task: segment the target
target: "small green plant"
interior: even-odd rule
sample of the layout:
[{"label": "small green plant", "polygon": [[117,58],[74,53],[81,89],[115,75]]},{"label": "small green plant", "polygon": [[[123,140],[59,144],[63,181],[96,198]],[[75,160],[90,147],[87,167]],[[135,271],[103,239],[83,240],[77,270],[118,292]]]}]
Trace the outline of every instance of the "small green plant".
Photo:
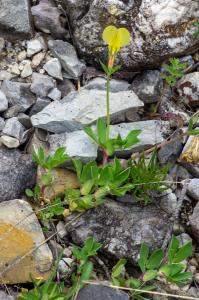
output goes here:
[{"label": "small green plant", "polygon": [[63,292],[64,287],[63,283],[59,283],[59,284],[54,281],[56,274],[58,264],[61,258],[61,256],[60,256],[57,261],[51,274],[46,282],[43,282],[43,280],[32,281],[35,287],[31,290],[26,289],[22,289],[22,292],[18,298],[18,300],[65,300],[65,296]]},{"label": "small green plant", "polygon": [[125,269],[126,259],[120,259],[117,264],[113,267],[111,276],[113,285],[123,287],[123,286],[131,288],[141,290],[139,291],[132,291],[132,295],[133,299],[142,300],[147,300],[148,298],[143,297],[145,291],[153,290],[156,288],[153,284],[153,281],[159,277],[163,277],[168,282],[179,284],[184,284],[191,278],[192,274],[191,272],[186,272],[186,265],[182,262],[192,255],[192,246],[191,241],[181,247],[179,241],[175,236],[172,236],[171,242],[169,246],[168,253],[165,255],[162,249],[158,249],[154,251],[150,254],[150,250],[147,244],[143,243],[140,250],[138,262],[139,267],[141,271],[139,278],[135,278],[131,277],[127,279],[125,275]]},{"label": "small green plant", "polygon": [[60,198],[55,198],[51,203],[41,210],[39,212],[39,219],[44,220],[42,221],[47,221],[51,222],[57,220],[58,217],[63,216],[64,210],[64,204],[61,200]]},{"label": "small green plant", "polygon": [[167,189],[163,182],[168,172],[169,168],[168,166],[160,166],[157,160],[157,151],[155,150],[152,155],[149,161],[146,160],[144,153],[139,157],[138,161],[132,160],[129,162],[130,168],[130,182],[132,183],[133,187],[131,191],[132,196],[139,202],[144,202],[146,204],[150,202],[155,191],[157,193],[161,193]]},{"label": "small green plant", "polygon": [[132,185],[128,183],[128,180],[130,172],[130,168],[124,169],[119,161],[116,157],[113,162],[109,163],[104,166],[97,166],[96,162],[90,162],[84,165],[79,160],[75,160],[74,164],[76,171],[80,184],[80,189],[66,189],[65,199],[71,211],[78,211],[80,212],[104,203],[104,198],[108,195],[112,195],[119,196],[124,195],[127,191],[131,189]]},{"label": "small green plant", "polygon": [[74,275],[73,273],[72,280],[72,285],[68,290],[66,295],[65,296],[65,300],[69,300],[70,299],[78,293],[81,288],[85,285],[84,281],[86,281],[90,279],[92,274],[93,268],[93,263],[88,259],[91,257],[96,255],[98,250],[102,247],[100,243],[96,243],[93,238],[88,238],[83,247],[81,248],[74,246],[72,251],[75,258],[76,258],[78,266]]},{"label": "small green plant", "polygon": [[180,63],[180,60],[177,58],[170,58],[169,61],[170,64],[164,64],[163,67],[165,69],[166,73],[161,74],[161,78],[165,79],[168,85],[172,87],[174,87],[176,84],[177,79],[178,79],[183,76],[183,71],[187,66],[187,64],[185,63]]},{"label": "small green plant", "polygon": [[99,146],[102,150],[104,155],[104,160],[103,164],[107,163],[107,158],[113,155],[116,150],[121,149],[127,149],[138,143],[139,141],[138,137],[141,132],[141,130],[134,130],[130,132],[129,133],[126,138],[122,139],[120,134],[118,134],[118,136],[114,138],[109,138],[108,129],[108,127],[103,119],[98,119],[97,123],[96,134],[94,131],[91,127],[86,127],[84,130]]},{"label": "small green plant", "polygon": [[197,21],[192,24],[196,27],[196,31],[195,34],[196,38],[199,38],[199,21]]}]

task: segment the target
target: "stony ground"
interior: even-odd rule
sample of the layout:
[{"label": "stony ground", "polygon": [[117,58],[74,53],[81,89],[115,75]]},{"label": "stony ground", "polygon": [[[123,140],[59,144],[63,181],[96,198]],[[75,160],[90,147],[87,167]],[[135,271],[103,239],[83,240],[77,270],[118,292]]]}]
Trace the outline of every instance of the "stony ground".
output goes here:
[{"label": "stony ground", "polygon": [[[182,291],[198,298],[199,269],[199,162],[186,162],[178,158],[189,146],[193,138],[176,139],[169,143],[163,143],[170,138],[177,137],[180,132],[187,129],[189,119],[199,109],[199,40],[194,36],[195,29],[192,23],[199,18],[199,0],[174,1],[142,0],[137,1],[103,0],[92,1],[84,0],[48,0],[32,1],[31,8],[28,0],[0,0],[0,254],[1,300],[13,300],[25,282],[29,281],[29,273],[35,278],[48,276],[53,262],[59,252],[63,249],[63,257],[59,264],[58,273],[59,278],[66,278],[70,276],[74,260],[71,250],[73,244],[80,245],[91,235],[102,244],[102,250],[96,262],[96,269],[103,269],[99,277],[107,279],[107,274],[117,259],[126,257],[132,267],[136,262],[139,249],[143,242],[147,242],[151,248],[166,247],[173,233],[177,235],[183,243],[192,239],[194,247],[193,256],[188,263],[188,267],[194,274],[193,281],[186,285]],[[111,117],[111,137],[116,136],[119,132],[123,138],[132,129],[142,129],[139,143],[130,149],[118,152],[117,156],[124,161],[133,154],[143,151],[157,144],[162,144],[158,153],[158,159],[161,165],[169,164],[168,189],[158,200],[158,205],[139,206],[131,197],[107,201],[104,205],[88,211],[76,218],[72,215],[58,220],[51,224],[41,223],[37,216],[38,207],[25,196],[25,188],[34,188],[40,170],[32,161],[33,149],[42,146],[51,154],[59,147],[65,147],[70,157],[86,162],[99,158],[97,146],[82,130],[88,125],[95,125],[98,118],[106,116],[105,96],[106,82],[105,77],[99,66],[99,59],[107,61],[107,52],[101,37],[102,30],[110,23],[128,28],[132,36],[131,45],[122,50],[118,57],[118,62],[124,67],[112,79],[110,85]],[[51,199],[61,194],[69,187],[78,187],[77,179],[70,166],[65,165],[60,168],[53,170],[54,182],[52,186],[45,190],[45,197]],[[161,77],[163,63],[173,56],[180,57],[180,62],[188,64],[184,74],[177,82],[174,88],[167,86]],[[128,300],[128,294],[106,288],[92,286],[82,290],[77,299],[81,300],[94,299]],[[170,292],[182,292],[179,288],[168,286],[164,289]],[[42,233],[43,226],[48,226],[48,233]],[[153,299],[169,299],[155,295]],[[52,236],[46,244],[45,238]],[[199,145],[196,151],[199,158]]]}]

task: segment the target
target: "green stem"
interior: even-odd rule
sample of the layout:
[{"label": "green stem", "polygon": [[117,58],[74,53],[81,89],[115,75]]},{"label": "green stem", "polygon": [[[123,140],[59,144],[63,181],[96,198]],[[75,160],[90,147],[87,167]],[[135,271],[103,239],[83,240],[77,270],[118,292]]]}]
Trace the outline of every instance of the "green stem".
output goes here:
[{"label": "green stem", "polygon": [[107,78],[106,91],[106,100],[107,116],[107,140],[109,139],[110,131],[110,94],[109,96],[110,90],[110,76],[111,75],[107,74]]}]

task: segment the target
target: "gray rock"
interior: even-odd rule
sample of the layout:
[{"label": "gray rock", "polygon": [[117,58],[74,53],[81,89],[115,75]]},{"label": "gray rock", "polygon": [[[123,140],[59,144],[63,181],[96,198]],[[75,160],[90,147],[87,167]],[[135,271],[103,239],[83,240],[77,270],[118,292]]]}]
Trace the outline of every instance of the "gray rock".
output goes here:
[{"label": "gray rock", "polygon": [[66,149],[67,154],[72,158],[76,159],[80,159],[84,162],[87,162],[91,160],[95,160],[97,157],[97,146],[84,131],[80,130],[79,131],[75,131],[70,133],[65,133],[50,135],[48,141],[50,145],[50,150],[52,153],[56,151],[58,147],[65,147]]},{"label": "gray rock", "polygon": [[171,143],[164,146],[158,151],[158,158],[160,162],[162,165],[170,163],[171,164],[175,163],[182,151],[183,147],[183,145],[182,140],[176,140]]},{"label": "gray rock", "polygon": [[29,115],[31,116],[36,114],[42,110],[48,105],[52,102],[51,101],[49,98],[38,98],[36,102],[31,109]]},{"label": "gray rock", "polygon": [[156,70],[148,70],[139,75],[138,74],[131,84],[131,88],[138,96],[144,103],[154,103],[159,101],[161,96],[161,94],[163,87],[163,82],[160,78],[160,72]]},{"label": "gray rock", "polygon": [[189,104],[190,106],[197,107],[199,106],[199,72],[193,72],[195,73],[190,73],[185,75],[179,80],[177,84],[177,88],[180,98],[181,102],[182,100],[186,103],[184,104]]},{"label": "gray rock", "polygon": [[78,244],[82,244],[89,236],[93,236],[96,241],[102,243],[102,252],[107,254],[112,255],[118,259],[121,258],[128,258],[131,262],[136,263],[141,244],[145,241],[152,249],[156,249],[162,246],[167,233],[172,223],[165,211],[154,205],[143,206],[137,205],[123,204],[107,199],[104,204],[85,213],[77,220],[72,223],[68,231],[73,241]]},{"label": "gray rock", "polygon": [[0,131],[2,131],[5,125],[5,122],[3,118],[1,116],[0,119]]},{"label": "gray rock", "polygon": [[26,131],[25,127],[19,122],[17,117],[14,117],[7,120],[6,120],[4,128],[2,132],[5,136],[6,135],[13,137],[17,139],[21,142],[23,141],[25,131]]},{"label": "gray rock", "polygon": [[56,224],[56,229],[58,233],[58,235],[62,240],[67,234],[67,232],[65,227],[65,223],[63,221],[59,221],[57,225]]},{"label": "gray rock", "polygon": [[35,100],[35,96],[31,93],[30,88],[30,84],[26,83],[15,82],[7,80],[4,80],[2,86],[2,90],[6,96],[9,102],[9,105],[12,106],[16,106],[19,108],[20,112],[24,112],[25,111],[34,104]]},{"label": "gray rock", "polygon": [[0,38],[0,51],[3,51],[5,47],[5,39],[1,37]]},{"label": "gray rock", "polygon": [[46,97],[50,91],[54,88],[54,84],[52,78],[47,75],[45,75],[37,73],[34,72],[32,76],[32,83],[30,88],[32,92],[38,96],[39,97]]},{"label": "gray rock", "polygon": [[32,76],[32,72],[31,61],[27,61],[25,64],[21,73],[21,77],[24,78],[26,78],[30,76],[31,74]]},{"label": "gray rock", "polygon": [[32,160],[31,155],[26,155],[22,153],[16,149],[12,150],[9,150],[3,147],[0,147],[0,202],[8,200],[17,198],[24,192],[25,188],[31,188],[35,185],[36,181],[36,168]]},{"label": "gray rock", "polygon": [[183,162],[184,167],[191,173],[194,178],[199,178],[199,166],[196,164],[188,163],[184,164]]},{"label": "gray rock", "polygon": [[34,17],[34,24],[36,28],[46,33],[51,33],[52,37],[60,39],[69,37],[68,31],[65,29],[66,21],[63,17],[62,13],[55,5],[52,1],[46,0],[41,0],[38,5],[32,6],[31,10],[32,14]]},{"label": "gray rock", "polygon": [[195,30],[194,26],[189,26],[190,23],[199,17],[199,4],[198,0],[165,1],[153,0],[128,1],[112,0],[98,0],[94,1],[82,0],[62,0],[70,17],[73,31],[73,36],[77,45],[79,53],[85,57],[90,64],[94,61],[98,63],[100,58],[104,62],[107,51],[102,40],[102,33],[105,27],[111,24],[117,24],[117,27],[125,27],[129,29],[132,38],[129,46],[122,49],[118,57],[117,63],[122,65],[124,69],[133,70],[154,67],[161,64],[165,57],[177,56],[181,56],[185,54],[192,53],[194,49],[198,49],[199,41],[194,35]]},{"label": "gray rock", "polygon": [[19,113],[21,114],[17,115],[17,117],[19,121],[24,127],[28,129],[32,127],[31,120],[30,122],[30,117],[27,115],[23,113]]},{"label": "gray rock", "polygon": [[31,36],[32,34],[32,30],[30,12],[30,4],[28,0],[3,0],[0,4],[0,35],[5,37],[14,39],[19,38],[26,38]]},{"label": "gray rock", "polygon": [[[91,90],[89,89],[106,90],[106,80],[105,78],[97,77],[87,83],[83,88],[86,89]],[[113,92],[127,91],[130,87],[130,84],[127,82],[123,80],[117,80],[114,79],[110,80],[110,91]]]},{"label": "gray rock", "polygon": [[[84,89],[79,92],[72,92],[60,102],[61,101],[55,101],[48,105],[44,110],[37,114],[31,117],[31,119],[33,126],[44,129],[51,132],[58,133],[69,131],[74,131],[80,129],[97,121],[97,119],[101,117],[106,118],[106,104],[105,106],[106,93],[105,91],[95,90],[86,90]],[[143,104],[135,94],[133,91],[125,91],[121,92],[115,93],[110,93],[110,112],[112,120],[116,119],[121,113],[124,113],[130,109],[134,109],[136,111],[138,108],[143,106]]]},{"label": "gray rock", "polygon": [[[53,259],[52,254],[48,246],[45,242],[45,238],[40,225],[36,216],[32,209],[31,205],[26,201],[16,199],[18,200],[12,200],[0,203],[0,220],[1,226],[7,226],[9,231],[9,237],[6,236],[6,246],[2,248],[3,254],[0,264],[0,272],[4,270],[3,279],[4,283],[22,283],[31,281],[30,276],[30,272],[33,280],[39,277],[43,278],[47,277],[52,265]],[[20,260],[26,253],[33,251],[25,258]],[[5,271],[5,265],[10,265],[10,270]],[[3,236],[0,242],[2,247],[5,242],[3,244]],[[13,261],[19,261],[11,267]],[[19,244],[23,242],[24,250]],[[37,250],[34,250],[35,246]]]},{"label": "gray rock", "polygon": [[122,300],[128,300],[130,299],[128,294],[122,291],[105,286],[101,285],[88,285],[79,291],[79,292],[76,299],[79,300]]},{"label": "gray rock", "polygon": [[70,92],[75,91],[76,91],[76,89],[74,85],[71,81],[67,79],[63,79],[63,82],[62,80],[59,84],[58,82],[57,88],[61,91],[61,98],[63,98],[69,94]]},{"label": "gray rock", "polygon": [[8,136],[4,135],[3,134],[0,138],[0,145],[2,144],[6,146],[6,147],[10,149],[17,148],[18,148],[20,144],[19,140],[13,137]]},{"label": "gray rock", "polygon": [[25,109],[23,109],[19,106],[17,105],[15,105],[10,107],[3,113],[3,117],[6,119],[7,119],[18,116],[19,113],[24,110]]},{"label": "gray rock", "polygon": [[195,178],[193,179],[191,179],[187,187],[187,194],[194,199],[194,200],[199,201],[199,179]]},{"label": "gray rock", "polygon": [[[124,123],[116,125],[112,125],[110,131],[110,136],[113,138],[120,134],[122,138],[125,138],[131,130],[141,129],[142,131],[139,137],[140,141],[129,149],[118,151],[117,150],[116,155],[120,157],[124,157],[129,156],[132,152],[142,151],[151,146],[162,141],[163,141],[163,132],[162,127],[167,126],[167,123],[158,121],[150,120],[151,121],[136,122],[128,123]],[[97,157],[97,145],[83,130],[79,130],[69,133],[65,133],[50,135],[48,140],[50,147],[52,153],[60,147],[65,147],[67,152],[69,156],[73,158],[82,160],[83,162],[87,162],[91,160],[95,160]],[[95,130],[95,127],[92,128]]]},{"label": "gray rock", "polygon": [[62,80],[63,80],[62,71],[62,67],[58,59],[56,58],[52,58],[54,59],[49,60],[43,67],[46,72],[51,76],[57,79]]},{"label": "gray rock", "polygon": [[53,89],[52,89],[48,95],[49,98],[55,101],[59,101],[61,98],[61,91],[58,90],[60,89],[55,88]]},{"label": "gray rock", "polygon": [[0,73],[0,81],[6,80],[10,80],[11,79],[16,76],[14,75],[9,72],[5,70],[1,70]]},{"label": "gray rock", "polygon": [[3,291],[0,291],[0,300],[15,300],[16,298],[7,294]]},{"label": "gray rock", "polygon": [[61,40],[51,40],[47,43],[52,52],[55,57],[58,58],[64,70],[74,77],[80,77],[85,69],[85,64],[82,63],[78,58],[74,47],[70,44]]},{"label": "gray rock", "polygon": [[0,112],[5,112],[3,111],[7,110],[8,106],[8,101],[4,93],[0,90]]},{"label": "gray rock", "polygon": [[198,202],[194,209],[193,213],[189,218],[189,226],[190,224],[189,229],[190,233],[193,235],[197,242],[199,242],[199,217],[198,219],[199,213],[199,202]]},{"label": "gray rock", "polygon": [[44,40],[42,36],[39,36],[27,42],[27,56],[30,57],[44,49],[45,49],[45,44]]}]

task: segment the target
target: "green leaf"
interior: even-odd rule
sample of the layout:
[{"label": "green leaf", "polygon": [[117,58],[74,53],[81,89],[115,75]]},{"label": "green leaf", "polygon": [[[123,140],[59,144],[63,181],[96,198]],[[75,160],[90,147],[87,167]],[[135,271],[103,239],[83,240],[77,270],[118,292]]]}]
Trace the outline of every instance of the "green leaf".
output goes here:
[{"label": "green leaf", "polygon": [[109,74],[109,70],[107,66],[100,60],[99,61],[101,66],[104,72],[108,75]]},{"label": "green leaf", "polygon": [[147,244],[145,243],[144,242],[141,246],[140,252],[139,255],[138,264],[142,272],[145,272],[145,266],[148,258],[149,252],[149,248]]},{"label": "green leaf", "polygon": [[41,181],[44,186],[47,186],[51,184],[53,180],[53,178],[51,174],[49,173],[47,174],[45,174],[41,176]]},{"label": "green leaf", "polygon": [[98,119],[97,123],[97,127],[98,139],[100,144],[105,145],[107,140],[107,132],[106,121],[105,123],[104,119],[100,118],[101,119]]},{"label": "green leaf", "polygon": [[88,195],[91,191],[94,185],[94,180],[91,179],[91,180],[86,181],[82,186],[81,190],[81,194],[84,195]]},{"label": "green leaf", "polygon": [[150,281],[156,278],[158,274],[157,270],[149,270],[145,272],[143,277],[143,281],[145,282]]},{"label": "green leaf", "polygon": [[181,247],[177,253],[175,255],[172,260],[173,263],[177,263],[181,262],[186,259],[192,255],[192,244],[193,243],[189,242],[188,243]]},{"label": "green leaf", "polygon": [[149,270],[157,269],[160,265],[164,257],[164,254],[162,249],[157,249],[159,250],[154,251],[149,258],[146,264],[146,268]]},{"label": "green leaf", "polygon": [[120,259],[114,267],[113,266],[111,277],[112,275],[112,278],[118,277],[123,272],[126,262],[127,262],[126,259]]},{"label": "green leaf", "polygon": [[185,272],[181,273],[171,277],[173,279],[171,280],[177,283],[183,283],[185,282],[192,277],[192,273],[190,272]]},{"label": "green leaf", "polygon": [[172,235],[172,237],[169,247],[168,251],[168,255],[169,263],[172,263],[174,257],[176,252],[177,252],[177,251],[179,247],[179,243],[180,245],[178,238],[177,240],[176,236]]},{"label": "green leaf", "polygon": [[91,127],[86,127],[85,129],[84,127],[84,132],[92,139],[98,144],[98,140],[97,136]]},{"label": "green leaf", "polygon": [[138,137],[142,131],[140,130],[134,130],[132,131],[128,134],[126,138],[126,142],[124,146],[124,148],[129,148],[134,145],[138,143],[139,141]]},{"label": "green leaf", "polygon": [[137,279],[133,278],[129,278],[126,282],[127,285],[132,288],[138,289],[141,285],[141,281]]},{"label": "green leaf", "polygon": [[30,189],[26,189],[25,192],[26,196],[31,197],[35,196],[34,195],[33,191]]},{"label": "green leaf", "polygon": [[82,162],[79,160],[73,160],[73,163],[76,170],[77,176],[79,180],[80,181],[82,169],[83,165],[82,167]]}]

